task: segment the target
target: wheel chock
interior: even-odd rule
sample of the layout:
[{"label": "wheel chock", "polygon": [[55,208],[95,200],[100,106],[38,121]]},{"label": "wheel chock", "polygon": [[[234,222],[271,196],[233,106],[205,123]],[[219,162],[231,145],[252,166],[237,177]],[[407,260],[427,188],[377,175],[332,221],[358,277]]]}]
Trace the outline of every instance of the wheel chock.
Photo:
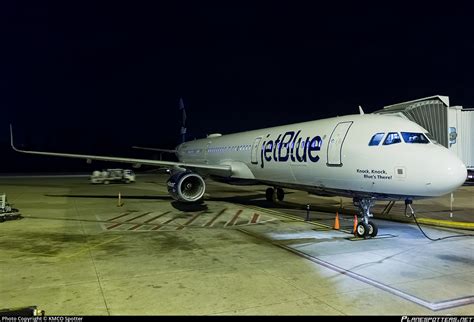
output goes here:
[{"label": "wheel chock", "polygon": [[354,218],[353,233],[356,237],[357,235],[357,228],[358,222],[357,215],[355,215]]}]

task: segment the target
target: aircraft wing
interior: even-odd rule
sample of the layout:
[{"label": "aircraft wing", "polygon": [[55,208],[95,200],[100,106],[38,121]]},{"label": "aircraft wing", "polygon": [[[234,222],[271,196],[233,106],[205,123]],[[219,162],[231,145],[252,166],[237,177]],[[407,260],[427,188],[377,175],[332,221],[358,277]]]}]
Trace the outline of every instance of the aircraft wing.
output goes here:
[{"label": "aircraft wing", "polygon": [[142,159],[118,157],[104,156],[91,155],[75,154],[40,151],[24,150],[14,147],[12,127],[10,125],[11,147],[17,152],[30,154],[61,157],[76,158],[90,160],[106,161],[115,162],[135,164],[156,166],[159,167],[168,167],[173,168],[178,167],[193,170],[193,169],[204,170],[224,176],[232,176],[232,167],[229,165],[215,165],[195,164],[179,162],[153,160],[147,159]]},{"label": "aircraft wing", "polygon": [[168,149],[152,148],[148,147],[132,146],[132,148],[137,149],[146,150],[162,152],[169,153],[175,153],[178,151],[174,150]]}]

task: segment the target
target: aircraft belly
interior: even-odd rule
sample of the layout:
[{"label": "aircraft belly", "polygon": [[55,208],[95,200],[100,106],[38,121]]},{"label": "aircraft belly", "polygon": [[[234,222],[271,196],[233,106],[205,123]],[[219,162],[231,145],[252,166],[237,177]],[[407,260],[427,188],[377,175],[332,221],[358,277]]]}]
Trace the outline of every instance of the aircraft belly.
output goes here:
[{"label": "aircraft belly", "polygon": [[287,162],[280,163],[272,164],[267,164],[263,170],[260,166],[254,166],[250,168],[252,172],[257,180],[277,182],[288,183],[295,183],[295,179],[291,173],[289,166]]},{"label": "aircraft belly", "polygon": [[295,183],[306,185],[313,185],[314,183],[314,178],[312,168],[307,165],[308,164],[302,163],[290,163],[290,169]]}]

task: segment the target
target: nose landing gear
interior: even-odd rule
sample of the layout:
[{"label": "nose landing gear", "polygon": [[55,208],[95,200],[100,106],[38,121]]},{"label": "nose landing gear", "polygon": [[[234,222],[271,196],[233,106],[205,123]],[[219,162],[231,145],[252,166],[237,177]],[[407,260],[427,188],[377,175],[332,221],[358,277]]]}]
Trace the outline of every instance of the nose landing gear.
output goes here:
[{"label": "nose landing gear", "polygon": [[357,225],[354,233],[355,233],[357,237],[368,239],[366,238],[372,238],[376,236],[378,232],[378,229],[374,222],[368,219],[374,216],[370,213],[370,209],[375,203],[374,199],[361,198],[363,199],[353,198],[353,204],[359,208],[359,212],[362,219]]}]

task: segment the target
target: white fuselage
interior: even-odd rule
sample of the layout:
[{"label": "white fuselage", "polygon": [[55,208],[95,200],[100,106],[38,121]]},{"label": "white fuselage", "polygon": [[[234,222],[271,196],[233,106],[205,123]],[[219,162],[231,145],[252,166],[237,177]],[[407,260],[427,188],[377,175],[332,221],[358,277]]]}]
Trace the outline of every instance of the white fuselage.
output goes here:
[{"label": "white fuselage", "polygon": [[[186,163],[216,165],[231,165],[234,174],[226,180],[293,188],[324,195],[336,195],[352,197],[366,197],[378,199],[411,199],[438,196],[451,192],[464,183],[467,173],[464,165],[452,152],[440,145],[432,142],[424,143],[408,143],[403,139],[397,144],[383,144],[389,133],[428,133],[416,123],[394,116],[372,115],[350,115],[345,116],[212,137],[183,143],[177,147],[177,155],[180,161]],[[381,142],[377,145],[370,146],[369,142],[376,133],[384,133]],[[200,173],[217,177],[213,171],[201,170]]]}]

